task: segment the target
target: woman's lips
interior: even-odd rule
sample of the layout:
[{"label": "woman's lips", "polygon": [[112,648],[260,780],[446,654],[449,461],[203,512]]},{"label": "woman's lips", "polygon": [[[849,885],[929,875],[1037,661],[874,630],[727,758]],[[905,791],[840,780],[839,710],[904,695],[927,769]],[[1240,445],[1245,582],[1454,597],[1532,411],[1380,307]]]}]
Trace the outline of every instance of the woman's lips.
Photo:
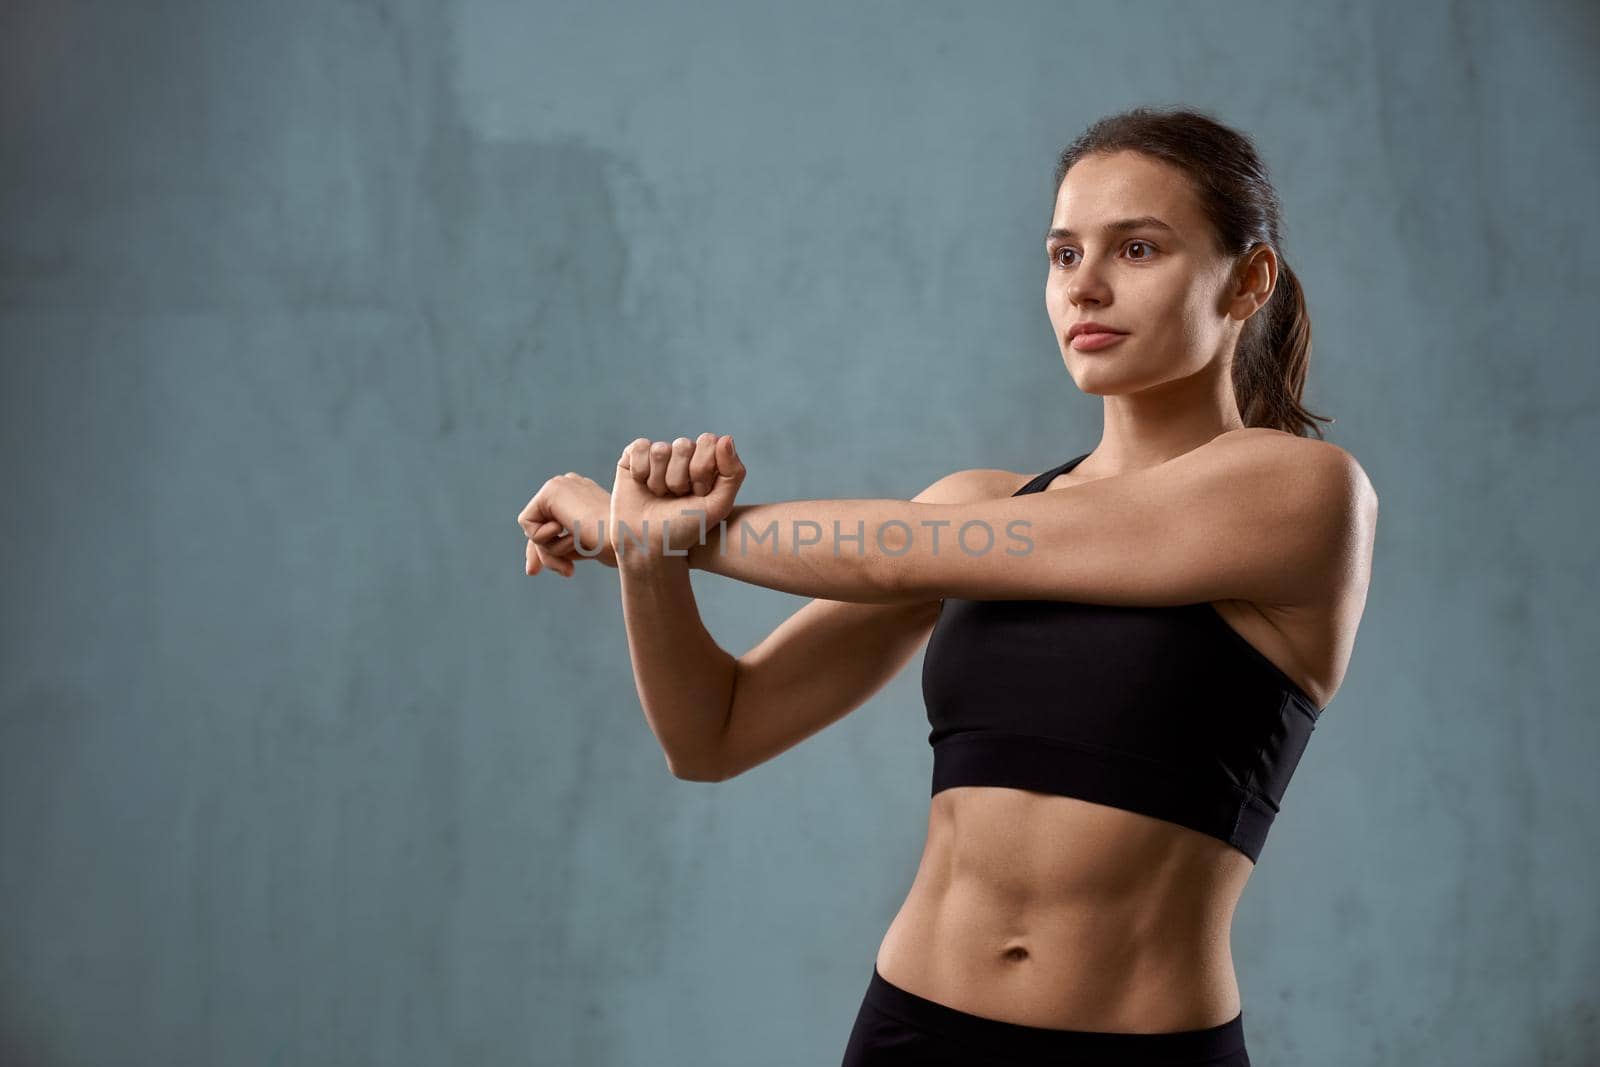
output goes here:
[{"label": "woman's lips", "polygon": [[1096,351],[1110,346],[1124,338],[1128,334],[1107,332],[1086,332],[1078,335],[1070,342],[1073,349],[1080,351]]}]

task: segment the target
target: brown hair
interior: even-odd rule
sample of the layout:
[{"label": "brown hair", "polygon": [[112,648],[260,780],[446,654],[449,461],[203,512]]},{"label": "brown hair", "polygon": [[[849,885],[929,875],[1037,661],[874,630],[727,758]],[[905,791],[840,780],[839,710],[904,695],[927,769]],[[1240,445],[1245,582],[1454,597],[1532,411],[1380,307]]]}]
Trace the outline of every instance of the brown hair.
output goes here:
[{"label": "brown hair", "polygon": [[1280,272],[1271,298],[1246,323],[1231,368],[1236,401],[1245,425],[1270,427],[1300,436],[1324,436],[1314,420],[1332,423],[1334,419],[1309,412],[1301,403],[1311,347],[1311,328],[1302,287],[1282,254],[1280,204],[1265,167],[1249,137],[1198,111],[1140,107],[1098,120],[1061,153],[1056,170],[1052,204],[1069,169],[1086,155],[1134,151],[1174,166],[1186,174],[1213,229],[1217,249],[1224,255],[1239,257],[1264,242],[1278,254]]}]

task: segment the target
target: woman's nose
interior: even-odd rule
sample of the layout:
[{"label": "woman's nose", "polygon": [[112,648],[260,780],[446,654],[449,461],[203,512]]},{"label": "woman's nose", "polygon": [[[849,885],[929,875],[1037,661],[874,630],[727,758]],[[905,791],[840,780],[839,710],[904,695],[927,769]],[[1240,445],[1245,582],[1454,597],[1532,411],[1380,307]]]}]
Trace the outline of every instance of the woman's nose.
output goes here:
[{"label": "woman's nose", "polygon": [[1084,260],[1075,270],[1068,285],[1067,294],[1070,301],[1075,304],[1093,300],[1104,304],[1110,294],[1098,260]]},{"label": "woman's nose", "polygon": [[1110,295],[1106,284],[1096,277],[1079,274],[1074,278],[1067,291],[1070,302],[1076,305],[1088,302],[1099,304],[1105,303]]}]

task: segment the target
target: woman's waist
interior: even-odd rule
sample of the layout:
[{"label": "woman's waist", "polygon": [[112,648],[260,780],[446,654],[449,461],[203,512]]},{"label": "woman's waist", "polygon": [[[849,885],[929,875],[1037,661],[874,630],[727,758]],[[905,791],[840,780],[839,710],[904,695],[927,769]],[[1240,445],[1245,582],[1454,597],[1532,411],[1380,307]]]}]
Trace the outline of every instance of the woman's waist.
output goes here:
[{"label": "woman's waist", "polygon": [[1092,884],[1071,889],[1060,886],[1020,886],[1014,875],[936,867],[919,871],[900,912],[918,934],[968,958],[1007,961],[1028,960],[1040,965],[1072,960],[1100,968],[1151,969],[1213,967],[1230,956],[1231,910],[1226,904],[1173,891],[1158,893],[1152,890],[1104,891]]},{"label": "woman's waist", "polygon": [[1230,1020],[1240,1009],[1227,928],[1162,921],[1160,916],[1112,903],[1034,903],[1021,906],[978,881],[957,878],[940,887],[914,887],[883,939],[877,960],[880,973],[898,986],[969,1013],[1032,1026],[1129,1032],[1161,1032],[1205,1028]]},{"label": "woman's waist", "polygon": [[1152,1032],[1202,1028],[1225,1022],[1240,1010],[1229,941],[1233,909],[1252,866],[1248,858],[1211,837],[1138,814],[1062,796],[995,787],[960,787],[933,796],[925,848],[913,885],[879,950],[880,973],[902,987],[971,1013],[1031,1025],[1071,1029]]},{"label": "woman's waist", "polygon": [[1189,828],[1145,815],[1068,796],[980,785],[943,790],[932,798],[925,846],[916,881],[930,895],[966,894],[981,898],[1000,915],[1029,913],[1041,921],[1113,913],[1166,930],[1228,923],[1253,866],[1248,857],[1218,839]]}]

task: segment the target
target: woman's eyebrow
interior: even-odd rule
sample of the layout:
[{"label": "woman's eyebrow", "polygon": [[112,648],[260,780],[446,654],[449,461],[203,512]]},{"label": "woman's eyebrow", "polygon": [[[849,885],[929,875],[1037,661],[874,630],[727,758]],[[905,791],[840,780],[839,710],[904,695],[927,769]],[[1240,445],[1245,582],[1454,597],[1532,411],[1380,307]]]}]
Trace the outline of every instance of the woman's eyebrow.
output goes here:
[{"label": "woman's eyebrow", "polygon": [[[1177,234],[1176,230],[1160,218],[1150,215],[1121,219],[1108,223],[1101,228],[1103,233],[1118,233],[1141,229],[1158,229]],[[1074,230],[1062,228],[1054,228],[1049,231],[1046,237],[1046,241],[1058,239],[1072,239],[1078,236]]]}]

